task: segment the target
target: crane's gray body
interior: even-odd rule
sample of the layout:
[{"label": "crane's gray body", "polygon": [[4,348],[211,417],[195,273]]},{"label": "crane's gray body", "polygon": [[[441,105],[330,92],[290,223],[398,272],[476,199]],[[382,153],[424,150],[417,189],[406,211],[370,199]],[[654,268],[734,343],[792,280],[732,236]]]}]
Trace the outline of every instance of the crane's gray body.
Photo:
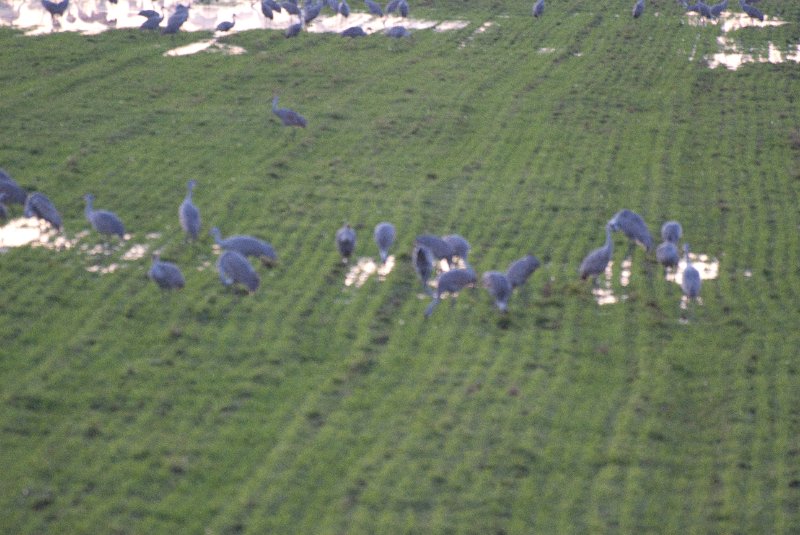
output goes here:
[{"label": "crane's gray body", "polygon": [[511,263],[507,269],[506,276],[512,287],[515,288],[524,285],[529,277],[540,267],[540,261],[534,255],[527,255]]},{"label": "crane's gray body", "polygon": [[6,197],[5,198],[6,202],[24,205],[28,195],[26,191],[14,180],[4,170],[0,169],[0,192],[5,193]]},{"label": "crane's gray body", "polygon": [[508,303],[513,291],[513,287],[506,274],[498,271],[487,271],[482,276],[482,284],[489,292],[494,299],[496,307],[502,312],[506,312],[508,308]]},{"label": "crane's gray body", "polygon": [[337,248],[342,260],[346,263],[355,250],[356,240],[356,232],[348,223],[346,225],[337,230],[335,237]]},{"label": "crane's gray body", "polygon": [[441,300],[441,296],[445,293],[457,293],[467,286],[474,285],[477,280],[477,276],[473,269],[469,268],[463,269],[455,269],[441,273],[437,279],[437,287],[432,301],[426,309],[424,314],[426,318],[430,316]]},{"label": "crane's gray body", "polygon": [[598,275],[602,274],[605,270],[611,257],[613,251],[612,230],[612,226],[610,222],[606,226],[606,240],[603,246],[592,251],[584,258],[579,268],[579,273],[582,279],[592,277],[595,282]]},{"label": "crane's gray body", "polygon": [[39,192],[35,192],[28,195],[26,199],[23,213],[25,217],[35,217],[46,221],[58,230],[62,230],[62,220],[60,215],[53,204],[47,196]]},{"label": "crane's gray body", "polygon": [[180,224],[189,239],[194,240],[198,239],[201,226],[201,219],[199,209],[193,203],[192,196],[194,187],[196,186],[196,180],[190,180],[187,184],[187,193],[178,210]]},{"label": "crane's gray body", "polygon": [[153,254],[152,264],[148,272],[148,277],[152,280],[162,289],[168,290],[171,289],[182,289],[185,285],[185,279],[178,266],[170,262],[162,261],[158,254]]},{"label": "crane's gray body", "polygon": [[242,284],[252,293],[256,291],[260,283],[260,279],[258,274],[243,255],[233,250],[226,250],[219,257],[217,263],[217,269],[222,283],[227,286],[235,284]]},{"label": "crane's gray body", "polygon": [[385,263],[388,257],[390,247],[391,247],[394,242],[396,235],[395,226],[388,222],[381,222],[374,228],[374,239],[379,250],[379,253],[382,263]]},{"label": "crane's gray body", "polygon": [[627,209],[623,209],[616,213],[610,222],[614,231],[620,231],[633,242],[641,244],[649,252],[653,247],[653,240],[648,228],[643,218],[638,214]]},{"label": "crane's gray body", "polygon": [[124,238],[125,232],[124,226],[120,218],[112,212],[105,210],[98,210],[93,208],[94,195],[90,194],[85,194],[84,199],[86,204],[85,209],[85,216],[87,220],[98,233],[109,236],[114,235]]},{"label": "crane's gray body", "polygon": [[272,265],[277,261],[278,257],[272,245],[265,241],[250,235],[236,235],[223,239],[218,227],[211,228],[211,233],[220,249],[235,251],[245,256],[250,256],[259,258],[264,265]]}]

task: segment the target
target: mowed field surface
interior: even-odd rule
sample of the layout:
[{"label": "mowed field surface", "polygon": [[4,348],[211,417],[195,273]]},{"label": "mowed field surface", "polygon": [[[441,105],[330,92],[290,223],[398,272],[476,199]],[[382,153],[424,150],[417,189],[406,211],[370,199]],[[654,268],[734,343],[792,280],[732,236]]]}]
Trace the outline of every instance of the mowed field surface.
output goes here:
[{"label": "mowed field surface", "polygon": [[[0,255],[0,533],[27,533],[797,533],[800,525],[800,239],[800,69],[796,63],[746,65],[736,71],[709,69],[704,56],[718,52],[719,28],[690,26],[673,1],[649,2],[643,18],[631,20],[632,2],[549,2],[544,18],[532,20],[529,4],[411,6],[416,17],[469,20],[467,28],[448,32],[418,31],[411,40],[390,41],[380,34],[357,40],[316,33],[285,40],[280,32],[245,32],[224,38],[247,53],[163,57],[165,51],[209,36],[115,31],[91,37],[63,34],[31,38],[9,29],[0,30],[0,163],[24,188],[46,192],[63,214],[66,236],[79,242],[67,250],[15,247]],[[678,219],[693,250],[719,260],[718,278],[703,281],[702,301],[689,315],[679,309],[680,289],[640,247],[633,252],[630,282],[623,287],[618,270],[628,244],[616,234],[612,288],[620,302],[600,307],[576,271],[585,253],[603,244],[605,222],[621,207],[643,214],[655,237],[662,221]],[[471,263],[478,272],[497,269],[530,252],[543,264],[502,316],[483,289],[466,290],[424,320],[427,303],[410,263],[413,238],[424,233],[460,233],[472,242]],[[253,234],[273,243],[281,259],[273,269],[257,266],[263,282],[253,296],[220,285],[208,230],[215,224],[229,234]],[[359,234],[355,257],[377,257],[371,229],[384,219],[396,224],[395,267],[383,282],[372,276],[362,287],[344,285],[347,272],[334,247],[335,230],[349,221]],[[790,24],[729,33],[748,47],[793,50],[800,41],[799,4],[765,0],[759,6]],[[120,215],[132,237],[106,255],[86,251],[105,241],[83,219],[83,194]],[[181,267],[187,279],[184,290],[165,295],[145,277],[154,249]],[[204,223],[200,243],[185,243],[176,212],[191,177]],[[288,131],[269,112],[273,94],[308,118],[308,128]],[[137,243],[148,251],[140,260],[122,258]],[[114,265],[106,275],[87,268]]]}]

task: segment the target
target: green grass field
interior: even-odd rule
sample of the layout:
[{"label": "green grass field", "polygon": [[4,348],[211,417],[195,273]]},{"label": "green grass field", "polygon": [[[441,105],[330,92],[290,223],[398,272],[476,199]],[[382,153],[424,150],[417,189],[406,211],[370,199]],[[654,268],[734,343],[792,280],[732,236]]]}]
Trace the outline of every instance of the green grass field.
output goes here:
[{"label": "green grass field", "polygon": [[[68,238],[88,229],[81,196],[88,191],[122,218],[133,238],[107,256],[89,254],[79,246],[61,251],[21,246],[0,254],[0,506],[0,533],[234,534],[488,533],[798,533],[800,529],[800,208],[800,69],[796,63],[746,65],[738,70],[709,69],[703,57],[717,51],[718,28],[689,26],[673,1],[651,2],[640,20],[629,17],[633,1],[589,2],[549,2],[544,18],[532,20],[529,3],[510,5],[457,2],[411,6],[416,17],[470,20],[468,28],[447,32],[420,31],[403,41],[310,34],[287,40],[278,32],[243,32],[223,39],[248,51],[242,56],[207,53],[168,59],[163,53],[209,34],[150,35],[134,31],[25,37],[15,30],[0,29],[0,163],[24,188],[45,192],[62,212]],[[576,271],[584,255],[604,241],[603,223],[624,206],[643,214],[655,236],[663,220],[678,219],[693,250],[719,260],[719,277],[706,281],[690,322],[681,322],[680,287],[664,280],[653,258],[636,249],[629,285],[612,280],[618,304],[599,306]],[[503,318],[484,289],[467,290],[428,318],[410,260],[413,237],[424,232],[467,236],[475,270],[501,269],[529,251],[543,263]],[[223,288],[214,268],[212,225],[226,234],[250,233],[271,241],[281,258],[275,269],[258,268],[263,284],[253,296]],[[358,232],[357,256],[377,256],[371,229],[385,219],[397,225],[396,266],[386,279],[346,288],[333,234],[347,220]],[[762,9],[789,22],[785,26],[741,30],[728,35],[747,47],[766,51],[768,41],[790,51],[800,42],[800,4],[763,0]],[[182,267],[186,289],[165,296],[146,276],[151,250]],[[201,243],[185,244],[176,213],[191,177],[204,226]],[[308,118],[308,129],[289,132],[269,112],[274,93]],[[130,262],[121,258],[134,243],[147,245],[148,255]],[[614,261],[617,271],[627,245],[618,233]],[[104,240],[93,231],[78,242],[91,248]],[[119,264],[110,274],[89,273],[88,266]]]}]

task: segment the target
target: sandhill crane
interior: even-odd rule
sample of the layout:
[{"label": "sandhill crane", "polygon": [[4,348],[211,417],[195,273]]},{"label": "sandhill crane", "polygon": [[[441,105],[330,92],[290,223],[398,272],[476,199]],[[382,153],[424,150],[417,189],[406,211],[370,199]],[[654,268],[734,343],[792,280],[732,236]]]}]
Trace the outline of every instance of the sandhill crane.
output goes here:
[{"label": "sandhill crane", "polygon": [[125,234],[125,229],[123,224],[119,217],[113,212],[105,210],[97,210],[93,208],[94,195],[90,194],[85,194],[84,199],[86,204],[85,209],[85,216],[95,230],[99,233],[107,236],[116,235],[123,239]]},{"label": "sandhill crane", "polygon": [[7,172],[0,168],[0,192],[6,193],[6,201],[9,203],[14,203],[24,205],[28,194],[27,193]]},{"label": "sandhill crane", "polygon": [[432,314],[434,310],[440,302],[441,298],[444,293],[457,293],[467,286],[474,285],[477,279],[476,274],[472,268],[455,269],[441,273],[437,278],[437,287],[432,301],[426,309],[423,315],[427,318]]},{"label": "sandhill crane", "polygon": [[284,126],[293,126],[305,128],[307,124],[307,122],[305,118],[297,112],[288,108],[278,108],[279,95],[274,95],[272,103],[272,113],[281,119]]},{"label": "sandhill crane", "polygon": [[173,263],[160,260],[160,256],[157,252],[152,255],[152,264],[148,272],[148,277],[152,280],[162,289],[168,290],[171,289],[182,289],[185,285],[185,280],[179,268]]},{"label": "sandhill crane", "polygon": [[23,213],[25,217],[36,217],[46,221],[58,230],[62,230],[62,220],[60,215],[53,204],[48,197],[39,192],[35,192],[28,195],[26,199]]},{"label": "sandhill crane", "polygon": [[250,293],[255,292],[260,285],[260,279],[258,274],[243,255],[233,250],[225,250],[219,257],[217,263],[217,268],[221,282],[226,286],[230,286],[237,283],[241,284],[247,288]]},{"label": "sandhill crane", "polygon": [[604,272],[610,260],[613,251],[612,230],[612,226],[610,222],[606,225],[606,240],[603,246],[592,251],[584,258],[579,268],[581,279],[592,277],[594,285],[597,285],[597,277]]},{"label": "sandhill crane", "polygon": [[442,237],[442,240],[450,246],[453,256],[458,256],[463,262],[468,263],[468,255],[471,248],[470,244],[463,236],[456,234],[451,234]]},{"label": "sandhill crane", "polygon": [[524,285],[527,280],[540,266],[540,261],[534,255],[527,255],[511,263],[507,269],[506,275],[513,289]]},{"label": "sandhill crane", "polygon": [[249,235],[236,235],[223,239],[221,235],[220,231],[217,227],[213,227],[210,232],[214,238],[217,245],[224,250],[233,250],[245,256],[252,256],[260,259],[263,265],[271,266],[277,261],[278,257],[272,245],[265,241]]},{"label": "sandhill crane", "polygon": [[391,223],[385,222],[381,222],[374,228],[374,239],[378,247],[381,260],[382,263],[385,263],[388,257],[389,249],[395,240],[396,234],[395,227]]},{"label": "sandhill crane", "polygon": [[512,294],[513,288],[506,274],[498,271],[490,271],[484,273],[482,277],[482,286],[487,289],[494,299],[496,307],[502,312],[507,312],[508,302]]},{"label": "sandhill crane", "polygon": [[642,244],[649,253],[653,246],[653,241],[647,226],[642,217],[638,214],[627,209],[623,209],[616,213],[610,221],[613,230],[622,232],[630,241],[630,246],[627,254],[630,255],[636,243]]},{"label": "sandhill crane", "polygon": [[356,233],[349,223],[337,230],[335,237],[337,248],[343,263],[347,263],[355,248],[356,240]]},{"label": "sandhill crane", "polygon": [[178,210],[180,224],[188,239],[197,241],[201,226],[201,221],[199,209],[193,203],[192,197],[193,191],[197,184],[196,180],[189,180],[187,183],[187,193]]}]

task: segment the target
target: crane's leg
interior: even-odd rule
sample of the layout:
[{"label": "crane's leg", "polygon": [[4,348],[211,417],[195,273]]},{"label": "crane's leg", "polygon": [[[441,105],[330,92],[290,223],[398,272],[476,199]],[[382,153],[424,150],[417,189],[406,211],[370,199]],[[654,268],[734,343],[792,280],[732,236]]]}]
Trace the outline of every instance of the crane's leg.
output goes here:
[{"label": "crane's leg", "polygon": [[424,313],[425,318],[427,318],[431,315],[438,304],[439,304],[440,300],[438,297],[435,297],[426,309]]}]

